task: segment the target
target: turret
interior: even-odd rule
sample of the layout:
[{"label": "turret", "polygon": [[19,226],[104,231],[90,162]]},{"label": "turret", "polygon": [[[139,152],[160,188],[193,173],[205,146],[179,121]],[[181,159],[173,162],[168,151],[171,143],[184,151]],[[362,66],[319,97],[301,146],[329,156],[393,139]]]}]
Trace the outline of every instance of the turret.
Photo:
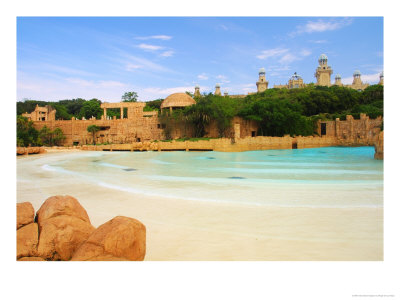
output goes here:
[{"label": "turret", "polygon": [[194,97],[200,97],[201,96],[200,92],[200,88],[197,84],[195,87]]},{"label": "turret", "polygon": [[220,84],[217,83],[215,87],[215,91],[214,95],[218,95],[221,96]]},{"label": "turret", "polygon": [[330,86],[331,84],[331,79],[330,77],[333,72],[330,66],[328,66],[328,58],[325,54],[321,54],[319,57],[318,61],[319,65],[316,70],[315,76],[317,80],[317,81],[316,85],[323,86]]},{"label": "turret", "polygon": [[264,92],[268,87],[268,81],[266,81],[265,73],[265,69],[263,68],[262,67],[259,71],[259,79],[257,83],[256,82],[257,88],[257,92]]}]

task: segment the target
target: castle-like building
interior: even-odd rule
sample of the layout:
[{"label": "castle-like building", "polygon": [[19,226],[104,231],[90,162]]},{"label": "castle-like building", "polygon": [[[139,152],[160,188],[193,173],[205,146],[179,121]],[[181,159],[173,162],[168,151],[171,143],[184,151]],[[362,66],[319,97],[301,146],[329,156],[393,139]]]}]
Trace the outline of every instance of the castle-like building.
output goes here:
[{"label": "castle-like building", "polygon": [[[335,80],[333,84],[331,82],[331,77],[333,73],[332,67],[328,65],[328,58],[326,54],[321,54],[318,59],[318,66],[316,70],[314,75],[317,81],[314,85],[321,86],[326,86],[328,87],[333,85],[345,87],[354,89],[360,91],[364,90],[370,84],[362,82],[361,77],[361,72],[357,69],[353,74],[353,80],[352,84],[342,85],[340,73],[335,75]],[[302,77],[295,72],[289,80],[287,84],[274,85],[274,88],[278,88],[280,89],[284,88],[288,89],[299,88],[303,88],[309,85],[309,84],[304,83]],[[259,78],[256,83],[257,89],[257,93],[261,93],[268,89],[268,81],[266,78],[266,73],[264,68],[259,69]],[[247,95],[228,95],[228,91],[224,91],[224,96],[228,96],[234,98],[243,98]],[[220,84],[216,84],[214,95],[221,95],[221,88]],[[196,84],[194,96],[200,97],[200,88]],[[383,85],[384,83],[384,76],[382,71],[380,74],[380,80],[378,84]],[[255,94],[250,92],[247,94]]]},{"label": "castle-like building", "polygon": [[305,84],[301,76],[298,75],[296,71],[293,76],[289,79],[288,84],[284,85],[274,85],[274,88],[285,88],[289,89],[296,88],[303,88],[307,86],[307,84]]}]

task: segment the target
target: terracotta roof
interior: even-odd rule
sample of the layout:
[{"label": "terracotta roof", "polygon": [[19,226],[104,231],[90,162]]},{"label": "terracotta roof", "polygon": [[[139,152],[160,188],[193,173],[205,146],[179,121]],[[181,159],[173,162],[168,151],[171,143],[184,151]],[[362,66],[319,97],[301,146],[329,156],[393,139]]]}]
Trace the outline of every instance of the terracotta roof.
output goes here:
[{"label": "terracotta roof", "polygon": [[194,99],[185,93],[176,93],[169,95],[161,104],[161,109],[171,107],[183,107],[192,105],[196,103]]}]

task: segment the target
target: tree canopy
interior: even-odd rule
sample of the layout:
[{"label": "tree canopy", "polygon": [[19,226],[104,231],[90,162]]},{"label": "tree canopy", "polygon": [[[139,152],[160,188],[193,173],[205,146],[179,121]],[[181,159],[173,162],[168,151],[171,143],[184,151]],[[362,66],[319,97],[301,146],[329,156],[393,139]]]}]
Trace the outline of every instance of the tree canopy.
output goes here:
[{"label": "tree canopy", "polygon": [[138,95],[137,93],[132,91],[133,92],[125,92],[123,96],[121,98],[123,102],[137,102]]}]

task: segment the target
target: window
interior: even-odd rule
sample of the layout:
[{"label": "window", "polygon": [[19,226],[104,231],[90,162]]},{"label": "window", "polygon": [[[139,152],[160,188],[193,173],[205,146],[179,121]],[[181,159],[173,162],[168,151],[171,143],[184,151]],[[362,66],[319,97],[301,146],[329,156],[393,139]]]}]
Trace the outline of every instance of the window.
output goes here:
[{"label": "window", "polygon": [[321,136],[324,135],[326,135],[326,123],[321,123]]}]

